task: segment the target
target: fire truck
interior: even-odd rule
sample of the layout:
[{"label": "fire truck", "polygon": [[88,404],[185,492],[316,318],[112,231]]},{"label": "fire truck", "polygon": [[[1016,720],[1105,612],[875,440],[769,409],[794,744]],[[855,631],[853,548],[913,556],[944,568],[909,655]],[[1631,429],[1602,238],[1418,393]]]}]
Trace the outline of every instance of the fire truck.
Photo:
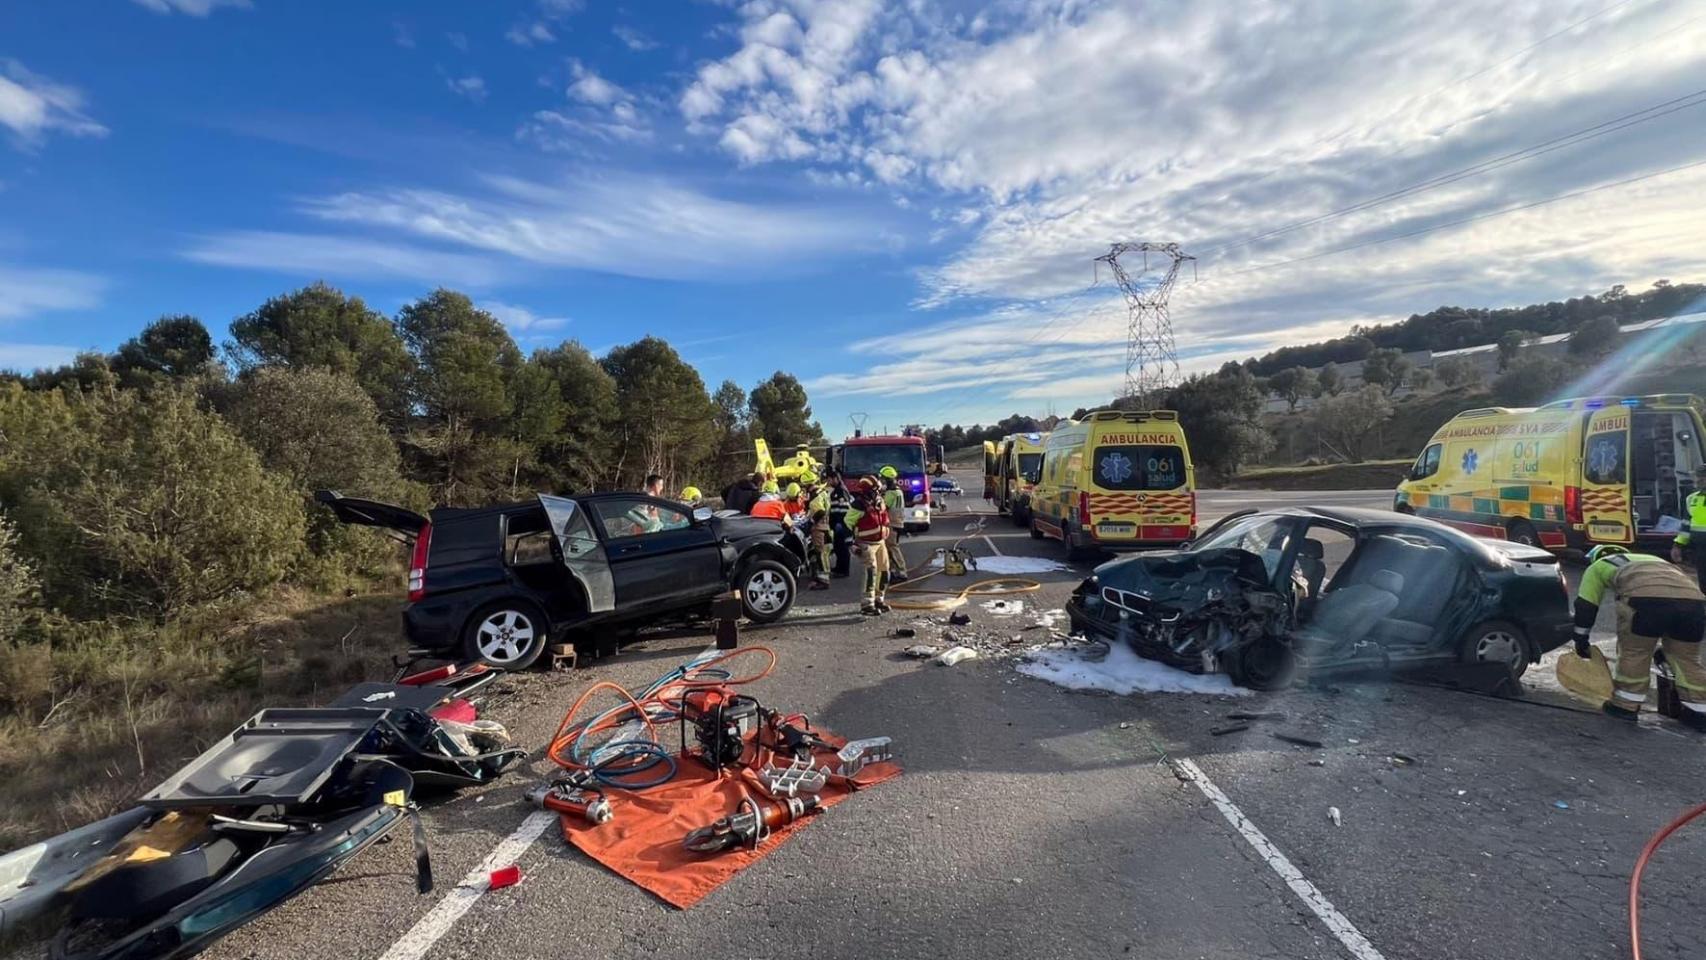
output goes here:
[{"label": "fire truck", "polygon": [[899,485],[905,497],[904,524],[909,531],[929,530],[932,510],[929,482],[926,472],[927,456],[924,437],[910,432],[900,435],[865,436],[858,433],[830,447],[829,461],[849,479],[870,475],[875,477],[884,466],[893,466],[897,473]]}]

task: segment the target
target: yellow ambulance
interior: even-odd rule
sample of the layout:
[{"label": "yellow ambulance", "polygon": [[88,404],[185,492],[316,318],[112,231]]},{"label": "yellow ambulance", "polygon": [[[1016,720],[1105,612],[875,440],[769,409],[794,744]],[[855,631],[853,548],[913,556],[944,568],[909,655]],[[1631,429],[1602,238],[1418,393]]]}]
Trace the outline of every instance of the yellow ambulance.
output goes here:
[{"label": "yellow ambulance", "polygon": [[1029,526],[1032,537],[1059,539],[1074,559],[1096,550],[1118,550],[1180,544],[1195,536],[1197,509],[1193,467],[1185,435],[1175,411],[1126,411],[1109,409],[1092,411],[1077,421],[1057,426],[1047,439],[1038,479],[1031,493]]},{"label": "yellow ambulance", "polygon": [[1031,512],[1030,503],[1049,433],[1043,432],[1009,434],[998,442],[984,441],[984,497],[995,505],[999,515],[1010,516],[1015,524],[1022,527],[1028,524]]},{"label": "yellow ambulance", "polygon": [[1693,489],[1693,471],[1703,460],[1701,436],[1706,424],[1706,401],[1690,393],[1641,396],[1607,396],[1561,400],[1536,408],[1479,408],[1460,413],[1436,432],[1396,490],[1395,509],[1443,521],[1475,534],[1557,549],[1584,549],[1600,543],[1664,546],[1682,529],[1687,517],[1684,501]]}]

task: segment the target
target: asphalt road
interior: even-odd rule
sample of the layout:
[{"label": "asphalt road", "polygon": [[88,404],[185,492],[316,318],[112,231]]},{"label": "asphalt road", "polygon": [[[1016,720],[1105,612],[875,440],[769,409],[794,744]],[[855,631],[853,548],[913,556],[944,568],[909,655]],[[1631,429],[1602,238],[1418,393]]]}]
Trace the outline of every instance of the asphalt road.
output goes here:
[{"label": "asphalt road", "polygon": [[[892,735],[907,773],[829,810],[689,912],[670,908],[565,845],[551,821],[531,814],[519,797],[553,768],[542,760],[490,787],[429,802],[425,817],[441,889],[416,897],[406,838],[368,852],[329,881],[216,944],[209,958],[604,958],[1134,957],[1157,958],[1614,958],[1628,955],[1624,900],[1631,862],[1650,833],[1705,793],[1700,739],[1659,722],[1628,728],[1538,691],[1539,703],[1507,702],[1406,685],[1344,684],[1238,697],[1171,694],[1119,696],[1071,692],[1016,673],[1013,660],[979,659],[950,668],[903,658],[891,632],[907,615],[864,620],[852,612],[853,581],[841,579],[780,626],[744,630],[743,643],[769,645],[781,659],[774,675],[748,690],[848,736]],[[655,636],[580,671],[507,677],[484,708],[526,744],[543,745],[578,692],[601,678],[637,688],[705,647],[707,636]],[[1648,869],[1644,914],[1647,957],[1706,956],[1697,900],[1706,840],[1684,831]],[[1003,619],[973,604],[974,629],[1039,636],[1037,614],[1060,607],[1085,567],[1037,575],[1045,589],[1023,597],[1027,612]],[[1267,501],[1384,505],[1387,492],[1274,495],[1235,491],[1203,495],[1202,517]],[[1060,557],[1059,548],[994,519],[969,546],[980,556]],[[507,843],[495,861],[519,863],[526,877],[519,886],[486,894],[449,888]],[[954,518],[953,508],[931,535],[906,542],[913,562],[962,533]],[[1232,709],[1283,713],[1240,734],[1210,735]],[[1320,740],[1322,749],[1293,746],[1270,737],[1274,730]]]}]

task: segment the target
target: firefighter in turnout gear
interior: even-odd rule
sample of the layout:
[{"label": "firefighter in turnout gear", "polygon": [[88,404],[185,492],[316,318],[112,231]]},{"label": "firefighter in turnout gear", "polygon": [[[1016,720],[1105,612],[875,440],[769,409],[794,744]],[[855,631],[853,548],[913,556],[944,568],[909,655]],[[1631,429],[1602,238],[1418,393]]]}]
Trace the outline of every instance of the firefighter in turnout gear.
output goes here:
[{"label": "firefighter in turnout gear", "polygon": [[889,536],[889,519],[877,481],[873,478],[866,478],[855,483],[853,503],[846,516],[847,525],[851,528],[855,549],[865,566],[861,613],[869,616],[888,612],[890,608],[886,601],[890,567],[887,543]]},{"label": "firefighter in turnout gear", "polygon": [[1607,590],[1617,596],[1617,655],[1613,670],[1614,697],[1603,705],[1604,712],[1619,719],[1634,721],[1647,696],[1654,653],[1661,645],[1674,678],[1686,725],[1706,731],[1706,667],[1701,660],[1702,639],[1706,631],[1706,597],[1688,575],[1660,557],[1631,553],[1617,545],[1599,545],[1590,551],[1575,603],[1574,638],[1577,656],[1590,657],[1589,634]]},{"label": "firefighter in turnout gear", "polygon": [[1696,467],[1694,471],[1694,491],[1686,498],[1685,507],[1688,516],[1684,528],[1676,536],[1671,553],[1671,560],[1675,563],[1689,562],[1694,567],[1698,585],[1702,591],[1706,593],[1706,463]]},{"label": "firefighter in turnout gear", "polygon": [[829,589],[832,558],[832,545],[833,533],[829,517],[830,505],[829,489],[827,484],[819,484],[816,477],[812,474],[812,479],[806,482],[812,486],[811,496],[807,504],[809,539],[811,547],[808,559],[813,581],[808,589]]},{"label": "firefighter in turnout gear", "polygon": [[892,466],[883,466],[879,472],[883,489],[882,498],[890,529],[890,536],[887,543],[891,582],[900,583],[909,579],[909,566],[903,555],[899,541],[904,531],[905,495],[899,486],[898,471]]}]

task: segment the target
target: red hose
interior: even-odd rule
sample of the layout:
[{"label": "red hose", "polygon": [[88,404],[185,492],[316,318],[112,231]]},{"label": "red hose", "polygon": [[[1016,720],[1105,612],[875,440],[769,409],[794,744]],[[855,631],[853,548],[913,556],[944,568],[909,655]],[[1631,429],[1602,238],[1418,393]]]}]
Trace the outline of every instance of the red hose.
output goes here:
[{"label": "red hose", "polygon": [[1633,960],[1642,960],[1639,929],[1639,892],[1642,875],[1649,860],[1663,842],[1673,833],[1694,819],[1706,813],[1706,802],[1686,811],[1653,835],[1643,848],[1635,863],[1631,878],[1628,903],[1630,922],[1630,937]]}]

